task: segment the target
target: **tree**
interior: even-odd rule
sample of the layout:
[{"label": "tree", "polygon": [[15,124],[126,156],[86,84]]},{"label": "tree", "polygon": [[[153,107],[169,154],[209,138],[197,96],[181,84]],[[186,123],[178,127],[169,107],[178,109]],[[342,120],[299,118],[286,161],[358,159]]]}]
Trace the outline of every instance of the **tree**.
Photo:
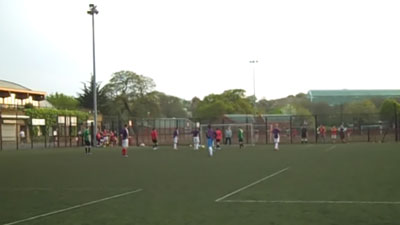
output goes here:
[{"label": "tree", "polygon": [[79,105],[79,101],[75,98],[74,97],[65,95],[61,93],[57,93],[57,91],[55,94],[51,94],[46,97],[47,101],[51,103],[55,108],[59,109],[63,109],[74,110],[78,109]]},{"label": "tree", "polygon": [[201,101],[198,97],[193,97],[191,101],[190,100],[190,105],[189,109],[191,116],[192,118],[194,114],[194,113],[197,109],[197,108]]},{"label": "tree", "polygon": [[363,101],[359,101],[350,103],[344,106],[344,113],[347,114],[355,114],[359,115],[364,114],[373,114],[377,113],[377,110],[375,104],[370,100],[365,100]]},{"label": "tree", "polygon": [[333,108],[328,103],[324,102],[315,102],[317,103],[312,103],[310,107],[310,111],[315,115],[327,115],[332,114]]},{"label": "tree", "polygon": [[282,110],[283,109],[285,110],[286,105],[290,105],[296,108],[304,108],[310,111],[312,103],[310,101],[307,97],[307,95],[303,93],[300,93],[296,95],[295,96],[291,95],[285,98],[270,100],[262,99],[256,103],[256,107],[258,111],[258,112],[262,113],[275,114],[279,114],[283,113]]},{"label": "tree", "polygon": [[[108,84],[104,87],[107,97],[112,100],[112,104],[115,111],[120,114],[126,114],[139,117],[146,116],[149,111],[144,103],[155,103],[155,95],[147,95],[154,90],[155,85],[154,81],[150,78],[142,75],[137,75],[136,73],[129,71],[120,71],[113,74]],[[135,109],[134,107],[145,107],[140,109],[139,108]]]},{"label": "tree", "polygon": [[196,109],[194,112],[194,117],[198,119],[211,122],[221,118],[225,114],[234,114],[232,113],[241,114],[253,114],[253,106],[249,99],[245,97],[245,91],[241,89],[234,89],[225,91],[221,94],[211,94],[205,97],[202,101],[198,102]]},{"label": "tree", "polygon": [[341,115],[341,122],[347,122],[359,124],[366,123],[370,123],[377,122],[378,118],[376,118],[378,110],[377,109],[374,103],[370,100],[365,100],[361,101],[353,102],[343,105],[342,108],[344,115]]},{"label": "tree", "polygon": [[310,111],[304,107],[300,106],[296,106],[291,104],[287,104],[287,105],[281,108],[280,111],[284,114],[297,115],[306,116],[310,116],[312,115]]},{"label": "tree", "polygon": [[400,111],[400,104],[394,99],[386,99],[382,104],[380,108],[380,114],[381,120],[392,122],[394,121],[395,117],[395,112],[396,110],[398,114]]},{"label": "tree", "polygon": [[131,116],[139,118],[145,118],[158,117],[162,116],[159,103],[159,98],[156,92],[151,92],[132,101],[132,109]]},{"label": "tree", "polygon": [[[93,77],[92,75],[91,81],[86,83],[83,83],[83,87],[82,92],[84,93],[78,93],[78,97],[77,99],[81,107],[92,110],[93,108],[93,85]],[[97,84],[96,82],[97,98],[97,105],[98,111],[102,112],[103,113],[107,112],[109,100],[106,94],[106,90],[105,87],[101,88],[101,84],[99,81]]]},{"label": "tree", "polygon": [[297,112],[296,108],[292,105],[291,104],[287,104],[287,105],[281,108],[280,110],[283,114],[296,115],[297,113]]},{"label": "tree", "polygon": [[170,96],[160,92],[158,92],[158,96],[161,113],[164,117],[171,118],[173,117],[178,118],[183,118],[187,117],[187,111],[185,108],[184,104],[184,100],[181,99],[173,96]]}]

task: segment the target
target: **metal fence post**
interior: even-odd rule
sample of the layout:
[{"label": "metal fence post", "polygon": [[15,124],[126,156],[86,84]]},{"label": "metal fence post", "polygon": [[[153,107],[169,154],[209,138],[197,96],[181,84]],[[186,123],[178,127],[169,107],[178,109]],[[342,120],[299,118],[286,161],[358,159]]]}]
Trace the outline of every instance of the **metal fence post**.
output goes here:
[{"label": "metal fence post", "polygon": [[293,138],[292,125],[292,115],[290,115],[290,122],[289,126],[290,132],[289,130],[290,138],[290,144],[294,143],[293,142]]},{"label": "metal fence post", "polygon": [[[136,131],[137,129],[136,140],[136,146],[139,146],[139,136],[141,132],[141,127],[139,126],[136,126],[137,127]],[[135,120],[134,125],[135,126],[135,123],[137,125],[137,121],[139,120],[133,119],[134,122]],[[141,121],[141,126],[143,126],[143,118]]]},{"label": "metal fence post", "polygon": [[249,140],[249,135],[248,120],[248,115],[246,115],[246,143],[247,145],[249,143],[248,138]]},{"label": "metal fence post", "polygon": [[66,123],[67,119],[67,116],[64,116],[64,147],[67,147],[67,127]]},{"label": "metal fence post", "polygon": [[44,138],[45,144],[44,142],[44,147],[47,148],[47,140],[48,130],[46,124],[43,126],[45,126],[44,129],[45,133],[44,131]]},{"label": "metal fence post", "polygon": [[315,139],[316,143],[318,143],[318,130],[317,132],[318,126],[318,120],[317,115],[314,115],[315,121],[315,131],[314,129]]},{"label": "metal fence post", "polygon": [[398,104],[394,103],[394,112],[395,128],[395,140],[397,143],[398,139],[398,124],[397,109],[397,105]]},{"label": "metal fence post", "polygon": [[[33,131],[33,125],[31,125],[29,129],[30,133],[29,131],[30,135],[29,133],[31,145],[31,149],[33,149],[33,144],[34,146],[33,141],[33,136],[34,138]],[[29,127],[29,122],[28,125]]]},{"label": "metal fence post", "polygon": [[1,110],[0,112],[0,148],[1,152],[3,149],[3,145],[2,132],[2,126],[3,120],[1,116]]},{"label": "metal fence post", "polygon": [[16,107],[16,116],[15,114],[16,118],[15,116],[16,120],[15,118],[16,130],[16,149],[19,150],[19,140],[18,136],[19,138],[18,131],[18,107]]},{"label": "metal fence post", "polygon": [[95,146],[96,136],[96,134],[94,134],[94,122],[91,122],[90,127],[90,133],[93,135],[91,135],[92,137],[91,142],[93,143],[91,143],[93,147]]},{"label": "metal fence post", "polygon": [[265,129],[266,127],[265,132],[266,144],[268,144],[268,118],[269,117],[265,116]]},{"label": "metal fence post", "polygon": [[72,145],[72,125],[71,116],[69,116],[69,134],[70,138],[69,136],[70,142],[70,148]]}]

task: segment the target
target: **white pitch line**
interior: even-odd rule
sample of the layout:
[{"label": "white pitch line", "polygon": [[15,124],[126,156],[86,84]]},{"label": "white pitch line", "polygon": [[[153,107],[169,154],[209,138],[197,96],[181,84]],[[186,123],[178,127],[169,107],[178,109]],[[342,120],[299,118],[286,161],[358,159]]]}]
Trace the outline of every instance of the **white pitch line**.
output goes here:
[{"label": "white pitch line", "polygon": [[39,187],[16,187],[12,188],[0,188],[0,191],[6,191],[10,192],[15,191],[15,192],[20,191],[58,191],[62,190],[65,191],[102,191],[106,190],[117,191],[126,191],[130,189],[128,188],[112,188],[102,187],[98,188],[88,187],[76,187],[64,188],[56,189],[58,188]]},{"label": "white pitch line", "polygon": [[39,215],[16,221],[8,223],[2,224],[5,225],[12,225],[28,221],[34,220],[40,218],[45,217],[56,214],[68,211],[79,208],[87,206],[101,202],[116,198],[121,197],[138,192],[142,191],[142,189],[138,189],[136,190],[127,192],[120,194],[115,195],[101,199],[92,201],[85,203],[62,209]]},{"label": "white pitch line", "polygon": [[335,144],[334,146],[332,146],[326,149],[325,151],[327,152],[332,150],[337,147],[336,146]]},{"label": "white pitch line", "polygon": [[289,169],[291,167],[287,167],[287,168],[281,170],[265,177],[252,183],[241,188],[226,195],[222,197],[215,200],[215,202],[220,202],[220,201],[233,195],[248,188],[257,184],[263,181],[279,174]]},{"label": "white pitch line", "polygon": [[49,191],[53,190],[52,188],[42,187],[15,187],[13,188],[0,188],[0,191]]},{"label": "white pitch line", "polygon": [[400,201],[315,201],[295,200],[275,200],[271,201],[261,200],[225,200],[221,202],[232,203],[267,203],[274,204],[272,203],[285,204],[369,204],[373,205],[374,204],[379,205],[377,204],[384,205],[400,205]]}]

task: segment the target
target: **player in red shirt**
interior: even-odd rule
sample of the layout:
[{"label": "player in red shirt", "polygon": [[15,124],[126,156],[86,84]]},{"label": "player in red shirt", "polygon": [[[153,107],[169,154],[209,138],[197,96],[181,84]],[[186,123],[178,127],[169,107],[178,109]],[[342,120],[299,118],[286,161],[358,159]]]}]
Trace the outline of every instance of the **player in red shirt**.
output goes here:
[{"label": "player in red shirt", "polygon": [[324,144],[325,142],[326,130],[325,126],[321,124],[319,128],[318,127],[321,139],[323,139]]},{"label": "player in red shirt", "polygon": [[216,149],[220,150],[221,148],[220,149],[220,145],[222,138],[222,131],[218,128],[217,127],[215,132],[216,140]]},{"label": "player in red shirt", "polygon": [[156,129],[154,127],[151,132],[151,136],[153,144],[153,150],[157,150],[158,146],[158,134]]},{"label": "player in red shirt", "polygon": [[333,126],[331,129],[331,139],[334,144],[336,142],[337,134],[337,130],[336,126]]}]

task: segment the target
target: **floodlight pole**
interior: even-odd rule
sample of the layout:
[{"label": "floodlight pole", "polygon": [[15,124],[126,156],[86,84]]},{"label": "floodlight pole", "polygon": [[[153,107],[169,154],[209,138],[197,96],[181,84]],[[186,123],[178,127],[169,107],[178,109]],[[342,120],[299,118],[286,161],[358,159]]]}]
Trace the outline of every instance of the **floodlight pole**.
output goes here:
[{"label": "floodlight pole", "polygon": [[89,5],[90,9],[87,13],[92,16],[92,29],[93,57],[93,80],[92,78],[93,85],[92,83],[93,91],[93,105],[94,121],[94,125],[92,137],[93,137],[92,140],[95,140],[95,138],[94,138],[97,133],[97,96],[96,79],[96,75],[95,56],[95,38],[94,19],[94,15],[97,14],[98,14],[98,10],[95,8],[98,7],[93,4],[91,4]]},{"label": "floodlight pole", "polygon": [[258,60],[252,60],[248,62],[252,64],[253,64],[253,87],[254,95],[253,93],[254,98],[253,107],[254,119],[255,121],[256,107],[256,97],[255,82],[255,64],[258,63]]}]

